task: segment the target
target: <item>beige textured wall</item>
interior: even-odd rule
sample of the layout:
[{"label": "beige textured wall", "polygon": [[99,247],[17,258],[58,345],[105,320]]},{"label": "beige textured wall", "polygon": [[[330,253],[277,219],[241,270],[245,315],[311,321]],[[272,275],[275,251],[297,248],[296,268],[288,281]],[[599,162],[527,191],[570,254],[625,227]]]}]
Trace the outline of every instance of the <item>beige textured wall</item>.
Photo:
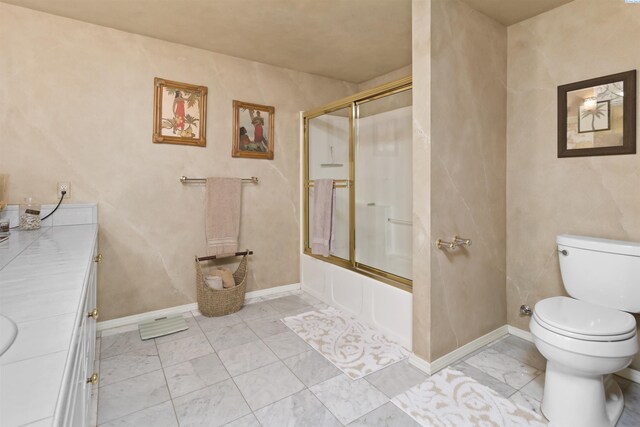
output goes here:
[{"label": "beige textured wall", "polygon": [[397,80],[412,75],[412,66],[411,64],[382,75],[358,84],[358,92],[363,91],[374,88],[374,87]]},{"label": "beige textured wall", "polygon": [[[431,241],[441,238],[449,239],[455,234],[472,240],[472,246],[454,251],[432,249],[431,264],[431,361],[438,358],[506,323],[505,271],[506,247],[506,104],[507,32],[504,26],[456,0],[432,2],[431,20]],[[413,100],[422,96],[416,93]]]},{"label": "beige textured wall", "polygon": [[412,168],[413,186],[413,324],[413,352],[423,359],[430,360],[431,315],[431,266],[428,261],[431,256],[432,245],[430,244],[431,232],[430,174],[431,168],[431,15],[432,0],[412,0],[412,39],[413,111],[413,144],[412,148],[413,160]]},{"label": "beige textured wall", "polygon": [[[560,275],[555,243],[556,234],[570,233],[625,240],[640,241],[640,159],[638,155],[609,156],[557,159],[556,115],[557,85],[640,68],[640,6],[612,0],[577,0],[564,6],[510,27],[508,31],[508,156],[507,217],[508,221],[507,284],[508,323],[527,330],[529,318],[520,317],[517,310],[521,304],[533,304],[544,298],[565,294]],[[631,366],[640,370],[640,355]]]},{"label": "beige textured wall", "polygon": [[[10,197],[14,203],[29,194],[45,202],[54,202],[57,181],[71,181],[72,201],[95,201],[99,203],[100,249],[104,256],[99,275],[98,304],[104,320],[195,301],[193,255],[204,253],[204,187],[196,185],[184,186],[177,181],[180,174],[195,177],[218,176],[259,177],[260,185],[243,185],[241,245],[256,251],[250,262],[251,274],[248,291],[299,282],[299,112],[357,92],[355,85],[239,59],[28,10],[0,3],[0,169],[11,174]],[[207,148],[202,148],[152,143],[153,77],[157,77],[208,86]],[[231,158],[232,99],[275,106],[275,161]]]}]

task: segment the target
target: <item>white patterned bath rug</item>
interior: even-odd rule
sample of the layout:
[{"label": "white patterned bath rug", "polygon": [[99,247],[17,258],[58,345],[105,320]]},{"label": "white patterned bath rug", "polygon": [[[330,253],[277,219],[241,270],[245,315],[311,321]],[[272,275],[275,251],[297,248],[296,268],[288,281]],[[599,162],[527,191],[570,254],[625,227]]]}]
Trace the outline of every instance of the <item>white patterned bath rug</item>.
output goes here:
[{"label": "white patterned bath rug", "polygon": [[487,387],[466,376],[460,372],[447,368],[391,400],[394,404],[423,426],[436,427],[480,426],[511,427],[536,427],[547,426],[547,421],[539,415],[513,403]]},{"label": "white patterned bath rug", "polygon": [[408,351],[373,328],[332,307],[325,309],[308,312],[282,319],[286,326],[294,332],[339,369],[352,379],[358,379],[408,357]]}]

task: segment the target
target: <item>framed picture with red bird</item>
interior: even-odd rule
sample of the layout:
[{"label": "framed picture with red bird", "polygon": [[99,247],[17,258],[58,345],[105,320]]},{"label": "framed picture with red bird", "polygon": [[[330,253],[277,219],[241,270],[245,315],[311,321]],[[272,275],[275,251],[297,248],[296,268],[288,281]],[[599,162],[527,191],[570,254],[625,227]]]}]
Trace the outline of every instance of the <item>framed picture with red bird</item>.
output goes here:
[{"label": "framed picture with red bird", "polygon": [[233,100],[233,112],[234,116],[233,125],[233,140],[232,157],[238,157],[260,159],[274,159],[274,122],[275,108],[272,106],[267,106]]},{"label": "framed picture with red bird", "polygon": [[154,120],[153,143],[164,143],[190,145],[206,147],[206,121],[207,87],[171,81],[155,77],[154,82],[155,89],[154,96]]}]

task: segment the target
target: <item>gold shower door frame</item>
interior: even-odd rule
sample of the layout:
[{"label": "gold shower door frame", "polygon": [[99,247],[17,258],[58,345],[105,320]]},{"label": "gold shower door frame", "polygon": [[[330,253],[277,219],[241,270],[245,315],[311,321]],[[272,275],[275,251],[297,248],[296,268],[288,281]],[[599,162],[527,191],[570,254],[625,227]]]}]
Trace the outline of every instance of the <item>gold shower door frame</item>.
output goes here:
[{"label": "gold shower door frame", "polygon": [[[409,76],[356,94],[303,113],[303,245],[304,254],[315,258],[353,271],[383,282],[408,292],[412,292],[412,280],[360,263],[356,261],[356,210],[355,191],[357,183],[355,181],[355,158],[357,135],[358,106],[363,103],[389,96],[412,89],[412,77]],[[336,188],[344,189],[349,192],[349,260],[332,255],[325,257],[311,254],[309,243],[309,187],[313,186],[309,179],[309,120],[345,108],[349,108],[349,178],[345,185],[339,180],[340,184],[336,183]]]}]

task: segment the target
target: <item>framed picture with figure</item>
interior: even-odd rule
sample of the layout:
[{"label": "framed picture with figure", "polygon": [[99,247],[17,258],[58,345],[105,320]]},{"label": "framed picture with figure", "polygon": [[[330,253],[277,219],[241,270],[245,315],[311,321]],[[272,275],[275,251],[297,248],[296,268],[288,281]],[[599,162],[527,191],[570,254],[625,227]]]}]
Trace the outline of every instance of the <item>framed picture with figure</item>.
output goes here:
[{"label": "framed picture with figure", "polygon": [[272,106],[268,106],[234,100],[233,103],[233,138],[232,157],[236,157],[260,159],[274,159],[274,118],[275,108]]},{"label": "framed picture with figure", "polygon": [[189,145],[206,147],[206,121],[207,87],[171,81],[159,78],[154,78],[154,119],[153,142]]}]

